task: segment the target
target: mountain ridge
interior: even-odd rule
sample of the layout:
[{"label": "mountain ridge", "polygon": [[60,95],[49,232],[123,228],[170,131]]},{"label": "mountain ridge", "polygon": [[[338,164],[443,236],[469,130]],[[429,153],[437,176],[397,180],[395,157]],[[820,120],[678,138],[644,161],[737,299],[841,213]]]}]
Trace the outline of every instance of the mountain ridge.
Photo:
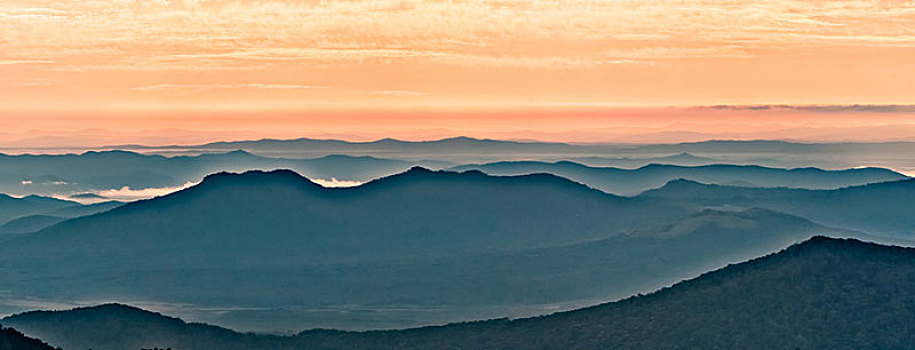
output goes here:
[{"label": "mountain ridge", "polygon": [[[25,333],[68,348],[118,349],[128,347],[161,347],[229,350],[258,348],[283,349],[444,349],[448,348],[481,349],[655,348],[768,349],[775,347],[807,349],[822,348],[844,349],[861,348],[903,349],[914,340],[909,320],[914,316],[911,296],[906,297],[904,285],[915,278],[915,249],[874,244],[851,239],[839,239],[817,236],[774,253],[705,273],[644,295],[637,295],[618,301],[545,316],[517,319],[495,319],[398,330],[354,332],[312,328],[291,336],[244,334],[220,327],[196,324],[129,306],[113,304],[55,312],[41,311],[24,313],[4,318],[3,322],[24,329]],[[118,322],[122,314],[137,314],[142,322],[128,318]],[[99,328],[103,323],[118,328]]]},{"label": "mountain ridge", "polygon": [[826,170],[812,167],[800,168],[777,168],[752,165],[718,164],[691,166],[686,166],[663,164],[650,164],[634,169],[611,167],[593,167],[570,161],[545,162],[537,161],[504,161],[492,163],[460,165],[449,169],[458,171],[479,170],[492,175],[518,175],[536,173],[549,173],[583,183],[606,192],[621,195],[634,195],[647,190],[660,187],[673,179],[684,178],[706,183],[731,183],[739,181],[763,187],[785,187],[819,189],[832,189],[869,183],[909,179],[909,177],[888,169],[874,167],[837,170]]},{"label": "mountain ridge", "polygon": [[903,238],[915,236],[915,209],[910,205],[908,199],[915,194],[915,179],[898,180],[845,187],[833,190],[785,188],[755,188],[708,184],[687,180],[675,180],[662,187],[642,193],[639,197],[710,206],[761,207],[807,218],[824,225],[862,231],[883,236],[893,236]]}]

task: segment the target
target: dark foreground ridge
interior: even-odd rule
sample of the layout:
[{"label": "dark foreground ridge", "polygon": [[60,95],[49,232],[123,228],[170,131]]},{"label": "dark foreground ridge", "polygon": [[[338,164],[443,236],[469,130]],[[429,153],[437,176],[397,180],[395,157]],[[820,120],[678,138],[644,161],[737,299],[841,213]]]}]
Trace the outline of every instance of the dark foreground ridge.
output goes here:
[{"label": "dark foreground ridge", "polygon": [[39,340],[33,338],[27,337],[17,330],[10,328],[3,328],[0,325],[0,350],[54,350],[54,348]]},{"label": "dark foreground ridge", "polygon": [[907,349],[915,342],[915,297],[911,292],[915,287],[915,249],[885,246],[848,239],[816,237],[777,253],[724,268],[652,293],[583,309],[541,317],[515,320],[503,319],[392,331],[348,332],[312,329],[290,337],[238,333],[218,327],[194,324],[127,306],[115,304],[60,312],[38,311],[12,316],[2,322],[66,349],[98,349],[162,348],[206,350],[247,349],[607,349]]}]

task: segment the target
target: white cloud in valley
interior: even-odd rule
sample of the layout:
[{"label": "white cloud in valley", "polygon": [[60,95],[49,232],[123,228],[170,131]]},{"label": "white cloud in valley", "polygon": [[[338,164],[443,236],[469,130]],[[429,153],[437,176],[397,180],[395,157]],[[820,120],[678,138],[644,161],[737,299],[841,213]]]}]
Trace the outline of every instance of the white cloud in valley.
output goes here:
[{"label": "white cloud in valley", "polygon": [[197,185],[193,182],[188,182],[181,186],[153,188],[131,189],[129,186],[125,186],[119,189],[113,189],[98,191],[93,193],[110,200],[127,201],[132,201],[162,196],[182,190]]}]

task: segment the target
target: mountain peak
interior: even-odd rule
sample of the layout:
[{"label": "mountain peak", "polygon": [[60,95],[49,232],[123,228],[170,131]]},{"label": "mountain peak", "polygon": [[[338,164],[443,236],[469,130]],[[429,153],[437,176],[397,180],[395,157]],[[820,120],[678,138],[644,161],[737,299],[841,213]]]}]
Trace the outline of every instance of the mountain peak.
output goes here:
[{"label": "mountain peak", "polygon": [[118,315],[139,315],[154,316],[159,314],[129,305],[118,303],[107,303],[98,305],[74,308],[64,311],[44,310],[24,312],[7,317],[3,320],[12,319],[21,319],[40,318],[46,315],[59,314],[63,315],[65,314],[74,316],[79,315],[87,316],[88,315],[104,315],[107,317],[112,317]]},{"label": "mountain peak", "polygon": [[481,139],[474,138],[466,136],[456,136],[458,137],[445,138],[438,141],[440,142],[444,142],[448,141],[457,142],[472,142],[481,141]]},{"label": "mountain peak", "polygon": [[404,173],[407,174],[429,174],[434,173],[436,172],[432,170],[421,166],[413,166]]},{"label": "mountain peak", "polygon": [[431,170],[421,166],[415,166],[404,172],[372,181],[365,185],[375,185],[383,183],[389,183],[397,181],[414,182],[425,180],[466,181],[481,181],[497,183],[503,183],[508,182],[520,184],[522,183],[531,184],[552,184],[564,186],[573,186],[584,190],[600,192],[580,183],[558,176],[547,173],[538,173],[522,175],[504,176],[498,176],[490,175],[478,169],[472,169],[460,171],[444,170]]},{"label": "mountain peak", "polygon": [[259,170],[252,170],[239,173],[228,172],[224,171],[208,175],[204,178],[204,182],[208,180],[213,181],[224,178],[237,178],[241,179],[248,178],[257,178],[257,179],[269,177],[286,177],[306,179],[294,171],[287,169],[278,169],[269,171]]},{"label": "mountain peak", "polygon": [[149,313],[151,312],[144,310],[137,307],[125,304],[113,302],[114,303],[107,303],[89,307],[79,308],[77,310],[91,311],[110,312],[135,312],[137,311]]},{"label": "mountain peak", "polygon": [[886,245],[863,241],[852,238],[836,238],[818,235],[786,249],[786,252],[790,251],[794,251],[794,253],[823,251],[832,254],[855,251],[861,252],[868,251],[873,251],[894,252],[898,253],[903,252],[914,253],[915,249],[891,245]]},{"label": "mountain peak", "polygon": [[325,160],[351,160],[355,159],[362,160],[382,160],[376,157],[365,155],[357,156],[346,154],[331,154],[314,159]]},{"label": "mountain peak", "polygon": [[238,149],[224,153],[224,155],[239,156],[254,156],[253,154],[245,150],[241,149]]},{"label": "mountain peak", "polygon": [[376,185],[384,183],[399,182],[415,182],[425,180],[430,180],[437,179],[441,180],[446,179],[467,179],[471,177],[477,177],[478,174],[484,177],[488,177],[488,176],[478,171],[474,172],[458,172],[443,170],[433,170],[420,166],[414,166],[409,169],[401,173],[392,175],[371,181],[364,185]]},{"label": "mountain peak", "polygon": [[700,183],[700,182],[687,179],[683,178],[680,178],[669,181],[663,188],[665,188],[669,186],[674,188],[681,187],[705,187],[711,185]]},{"label": "mountain peak", "polygon": [[66,200],[59,199],[51,197],[48,197],[32,194],[26,196],[21,198],[21,200],[33,202],[38,202],[53,203],[62,204],[75,205],[79,203]]},{"label": "mountain peak", "polygon": [[99,195],[100,194],[88,192],[83,192],[85,193],[79,193],[70,195],[69,198],[80,199],[108,199],[107,197]]},{"label": "mountain peak", "polygon": [[222,172],[208,175],[196,186],[191,188],[205,188],[210,186],[225,185],[252,185],[275,184],[282,183],[296,185],[305,185],[317,187],[322,187],[296,172],[288,169],[278,169],[269,171],[259,170],[252,170],[240,173]]},{"label": "mountain peak", "polygon": [[102,151],[87,151],[81,154],[81,156],[88,157],[93,157],[114,156],[144,156],[141,154],[136,152],[123,150],[104,150]]}]

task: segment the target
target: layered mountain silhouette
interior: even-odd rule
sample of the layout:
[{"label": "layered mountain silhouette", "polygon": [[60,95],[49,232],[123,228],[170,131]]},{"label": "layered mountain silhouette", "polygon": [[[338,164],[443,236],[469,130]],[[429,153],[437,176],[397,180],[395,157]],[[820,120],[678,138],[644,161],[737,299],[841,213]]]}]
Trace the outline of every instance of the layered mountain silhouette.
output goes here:
[{"label": "layered mountain silhouette", "polygon": [[[399,321],[383,321],[373,315],[354,320],[343,313],[322,315],[322,323],[353,329],[380,325],[398,327],[514,313],[525,315],[541,313],[542,309],[528,309],[528,305],[570,305],[616,298],[653,289],[731,263],[762,255],[819,234],[865,238],[866,234],[821,226],[805,219],[767,210],[703,210],[705,205],[658,197],[617,197],[556,176],[541,174],[499,178],[474,171],[460,173],[415,169],[352,188],[324,188],[290,171],[223,173],[210,176],[197,186],[163,197],[131,203],[104,213],[65,221],[31,235],[8,239],[0,248],[0,262],[10,270],[0,270],[0,282],[23,295],[60,300],[93,300],[113,298],[218,306],[275,307],[298,305],[305,309],[323,308],[344,312],[349,308],[378,310],[435,308],[451,310],[432,316],[411,316]],[[266,325],[234,320],[232,325],[259,330]],[[296,329],[317,324],[302,317]]]},{"label": "layered mountain silhouette", "polygon": [[302,152],[324,154],[343,153],[347,154],[406,153],[416,154],[443,153],[455,154],[461,153],[508,154],[522,155],[533,154],[591,154],[675,154],[687,152],[693,154],[801,154],[861,154],[907,152],[915,151],[915,142],[854,143],[805,143],[775,140],[713,140],[697,142],[634,145],[626,144],[575,144],[552,142],[495,140],[461,136],[429,141],[406,141],[387,138],[368,142],[353,142],[340,140],[303,138],[282,140],[278,139],[266,139],[246,141],[217,142],[199,145],[176,146],[113,145],[109,149],[159,149],[182,150],[243,150],[261,152]]},{"label": "layered mountain silhouette", "polygon": [[[254,152],[304,152],[324,155],[337,153],[350,154],[411,154],[415,155],[426,154],[488,153],[513,154],[585,152],[592,149],[607,149],[602,146],[594,147],[562,143],[540,142],[526,142],[473,138],[463,136],[430,141],[405,141],[388,138],[366,142],[352,142],[340,140],[303,138],[287,140],[269,139],[250,141],[219,142],[190,146],[171,146],[166,148],[173,149],[234,150],[241,149]],[[145,148],[137,145],[118,145],[111,148]]]},{"label": "layered mountain silhouette", "polygon": [[330,155],[318,158],[306,159],[268,158],[237,150],[224,153],[207,153],[195,156],[165,156],[122,151],[87,152],[80,154],[50,155],[24,155],[12,156],[0,154],[0,168],[9,169],[0,175],[0,192],[13,193],[59,194],[76,193],[74,199],[97,199],[91,191],[127,188],[136,189],[172,187],[181,186],[189,182],[197,182],[207,175],[219,172],[232,171],[291,169],[310,178],[329,180],[333,179],[362,182],[402,172],[415,165],[422,165],[433,168],[451,166],[448,162],[429,160],[406,161],[365,156]]},{"label": "layered mountain silhouette", "polygon": [[109,198],[93,193],[77,193],[79,194],[74,194],[69,196],[69,198],[76,199],[81,199],[100,200],[104,200]]},{"label": "layered mountain silhouette", "polygon": [[[52,246],[39,248],[58,257],[80,254],[78,248],[91,249],[99,256],[117,251],[132,255],[193,253],[203,246],[217,244],[219,249],[209,252],[215,267],[236,260],[236,254],[251,253],[252,244],[263,245],[282,262],[287,254],[307,256],[310,261],[343,261],[366,256],[399,256],[419,254],[450,255],[493,250],[508,250],[564,244],[612,236],[650,219],[674,219],[684,212],[674,207],[608,195],[556,176],[490,177],[478,172],[454,173],[415,169],[353,188],[324,188],[291,171],[253,172],[242,174],[220,174],[208,176],[200,185],[160,198],[132,203],[97,216],[64,222],[33,237],[10,243],[19,246],[19,255],[28,255],[28,248],[73,239],[56,252]],[[377,249],[391,242],[400,242],[385,250]],[[176,240],[185,243],[175,248]],[[227,261],[219,260],[223,253]]]},{"label": "layered mountain silhouette", "polygon": [[[580,145],[556,143],[502,141],[461,137],[435,141],[413,142],[388,139],[371,142],[348,142],[336,140],[268,140],[214,143],[205,145],[149,148],[131,145],[137,150],[168,152],[205,153],[195,156],[166,156],[118,150],[59,155],[0,155],[0,193],[54,195],[65,195],[128,187],[132,189],[175,187],[198,181],[208,174],[227,171],[291,169],[309,178],[363,182],[405,171],[413,166],[441,169],[464,163],[509,159],[570,159],[591,165],[645,168],[636,170],[583,167],[577,163],[510,162],[468,166],[459,169],[479,168],[491,174],[510,175],[545,172],[567,177],[613,193],[630,195],[649,188],[656,188],[673,179],[684,178],[707,183],[740,183],[747,186],[782,186],[808,188],[833,188],[874,182],[903,179],[902,175],[888,170],[869,168],[833,172],[807,168],[788,171],[751,166],[721,166],[710,163],[742,164],[762,161],[758,157],[769,157],[761,163],[789,167],[799,163],[835,167],[847,157],[872,158],[873,152],[890,152],[895,145],[908,150],[908,144],[797,144],[781,142],[712,142],[696,144],[625,146],[621,145]],[[913,166],[890,155],[888,165]],[[685,153],[686,149],[701,153]]]},{"label": "layered mountain silhouette", "polygon": [[910,283],[915,280],[915,249],[875,245],[854,240],[816,237],[777,253],[721,269],[649,294],[577,310],[540,317],[511,320],[503,319],[391,331],[350,332],[326,330],[310,330],[291,336],[243,334],[219,327],[186,323],[181,320],[123,305],[114,304],[56,312],[40,311],[20,314],[3,319],[4,323],[66,349],[111,349],[165,347],[177,349],[468,349],[586,349],[609,348],[642,349],[826,349],[908,349],[914,341],[911,321],[915,316]]},{"label": "layered mountain silhouette", "polygon": [[785,169],[756,166],[718,164],[692,167],[672,165],[652,164],[636,169],[625,169],[610,167],[590,167],[578,163],[563,161],[552,163],[533,161],[520,161],[518,162],[501,162],[476,165],[465,165],[452,168],[457,171],[474,169],[493,175],[517,175],[539,173],[548,173],[567,178],[610,193],[625,195],[637,194],[649,189],[658,188],[673,180],[686,179],[702,183],[723,184],[738,184],[749,187],[784,187],[818,189],[832,189],[863,184],[908,179],[908,177],[888,169],[876,168],[861,168],[842,170],[825,170],[814,168]]},{"label": "layered mountain silhouette", "polygon": [[361,156],[330,155],[312,159],[267,158],[238,150],[224,153],[207,153],[195,156],[179,156],[169,157],[124,151],[87,152],[80,154],[52,155],[0,155],[0,168],[7,169],[0,177],[0,192],[54,194],[77,193],[75,199],[90,199],[91,191],[128,188],[135,189],[173,187],[181,186],[189,182],[197,182],[209,174],[228,171],[291,169],[311,178],[365,181],[402,172],[415,165],[434,167],[451,166],[448,162],[425,160],[407,161]]},{"label": "layered mountain silhouette", "polygon": [[659,189],[646,192],[640,198],[653,198],[669,202],[678,201],[687,205],[750,207],[766,208],[807,218],[821,224],[868,232],[881,235],[911,238],[915,233],[915,206],[911,206],[911,199],[915,194],[915,180],[906,180],[877,183],[832,190],[811,190],[778,188],[768,189],[710,185],[684,180],[676,180]]},{"label": "layered mountain silhouette", "polygon": [[30,215],[11,220],[0,226],[0,235],[13,234],[21,234],[35,232],[65,220],[66,218],[50,215]]},{"label": "layered mountain silhouette", "polygon": [[30,215],[35,215],[41,213],[48,213],[71,206],[79,205],[78,203],[45,197],[35,196],[30,196],[18,198],[2,194],[0,194],[0,223],[4,223],[15,218]]},{"label": "layered mountain silhouette", "polygon": [[609,167],[632,168],[637,168],[652,164],[680,165],[681,166],[696,166],[718,164],[724,163],[724,161],[712,158],[697,156],[687,152],[682,152],[673,155],[658,157],[645,157],[641,158],[635,157],[626,157],[618,158],[594,156],[580,157],[571,157],[567,160],[593,167]]},{"label": "layered mountain silhouette", "polygon": [[[421,159],[431,158],[459,163],[475,163],[517,159],[553,160],[558,159],[579,159],[582,163],[591,164],[587,159],[599,158],[612,159],[642,159],[661,158],[686,152],[697,157],[717,159],[715,163],[752,164],[789,168],[808,166],[815,166],[823,168],[845,168],[871,164],[893,168],[914,167],[909,155],[915,152],[915,143],[909,142],[862,143],[806,143],[764,140],[745,141],[725,140],[714,140],[699,142],[667,144],[572,144],[530,141],[526,142],[482,139],[466,137],[456,137],[438,140],[414,142],[389,139],[366,142],[350,142],[338,140],[301,139],[287,140],[266,139],[253,141],[223,142],[190,146],[150,147],[135,145],[112,146],[113,149],[134,149],[139,150],[162,149],[179,152],[190,151],[210,151],[221,152],[240,149],[274,157],[314,158],[334,154],[366,155],[384,158]],[[632,163],[593,164],[597,166],[609,166],[632,167]],[[691,164],[661,160],[655,163],[686,165],[705,165],[709,163]]]},{"label": "layered mountain silhouette", "polygon": [[[106,211],[118,206],[123,203],[111,201],[91,205],[85,205],[75,202],[33,195],[19,198],[0,193],[0,233],[25,233],[20,231],[27,228],[26,232],[32,229],[45,227],[50,223],[54,223],[55,218],[71,218]],[[16,224],[10,221],[20,219]]]},{"label": "layered mountain silhouette", "polygon": [[898,152],[910,152],[915,150],[915,142],[851,142],[817,143],[795,142],[779,140],[750,140],[746,141],[734,140],[710,140],[706,141],[669,144],[654,144],[642,145],[635,147],[643,151],[660,152],[670,152],[674,150],[693,153],[762,153],[777,154],[818,153],[823,154],[828,153],[851,154],[892,154]]}]

